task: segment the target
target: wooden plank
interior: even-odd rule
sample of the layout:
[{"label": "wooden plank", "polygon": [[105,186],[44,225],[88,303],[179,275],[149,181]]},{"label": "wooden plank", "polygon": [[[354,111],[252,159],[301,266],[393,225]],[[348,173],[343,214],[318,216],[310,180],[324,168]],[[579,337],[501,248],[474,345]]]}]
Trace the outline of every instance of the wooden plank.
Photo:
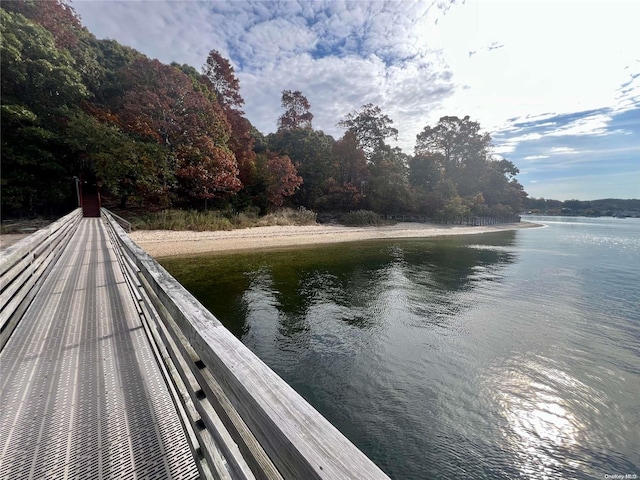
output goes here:
[{"label": "wooden plank", "polygon": [[[217,451],[212,436],[206,432],[195,432],[194,427],[200,419],[200,415],[191,401],[187,390],[179,374],[170,358],[155,325],[159,322],[156,312],[145,307],[145,302],[140,302],[144,312],[141,317],[152,347],[158,360],[159,367],[166,379],[166,383],[175,405],[181,422],[183,426],[193,458],[203,480],[218,478],[223,479],[228,477],[228,471],[222,457]],[[200,452],[205,451],[210,455],[203,458]],[[212,467],[216,474],[212,473]]]},{"label": "wooden plank", "polygon": [[200,369],[196,372],[196,376],[206,395],[211,401],[225,426],[231,431],[236,432],[235,438],[237,438],[239,446],[245,455],[247,459],[254,467],[254,471],[258,472],[257,477],[261,479],[280,480],[283,478],[256,438],[251,431],[238,412],[233,406],[209,369],[205,367]]},{"label": "wooden plank", "polygon": [[[141,285],[137,274],[138,269],[122,248],[121,244],[110,223],[105,221],[108,234],[124,277],[135,300],[136,307],[140,313],[141,320],[151,346],[158,361],[158,365],[164,377],[186,435],[194,461],[203,480],[216,479],[230,480],[227,462],[219,452],[213,437],[207,430],[193,429],[201,420],[200,415],[192,402],[186,387],[169,355],[166,347],[157,328],[161,322],[149,299]],[[194,378],[195,386],[199,388]]]},{"label": "wooden plank", "polygon": [[59,228],[53,229],[49,229],[49,235],[47,236],[45,241],[41,242],[38,246],[34,248],[33,252],[36,258],[41,256],[45,256],[62,241],[70,236],[75,230],[77,226],[77,222],[74,222],[73,219],[69,219],[69,220],[60,225]]},{"label": "wooden plank", "polygon": [[11,286],[15,286],[15,284],[19,284],[21,282],[14,282],[15,279],[20,277],[32,263],[34,258],[33,254],[30,252],[19,260],[16,264],[9,268],[6,272],[1,278],[1,282],[0,289],[3,293]]},{"label": "wooden plank", "polygon": [[[175,415],[174,403],[169,394],[135,306],[135,301],[125,286],[102,223],[94,219],[85,219],[71,241],[60,243],[65,249],[61,256],[54,250],[38,259],[44,283],[8,342],[0,353],[3,387],[11,401],[0,408],[3,472],[11,478],[167,478],[194,479],[200,477],[184,436],[183,425]],[[207,463],[203,462],[202,472],[214,479]]]},{"label": "wooden plank", "polygon": [[80,218],[80,210],[76,209],[50,225],[31,234],[15,244],[1,251],[0,252],[0,277],[2,277],[10,268],[35,249],[39,245],[47,241],[52,233],[61,228],[70,222],[78,222]]},{"label": "wooden plank", "polygon": [[[28,278],[34,271],[33,265],[36,258],[49,255],[60,243],[61,239],[58,237],[63,233],[66,238],[72,232],[72,228],[76,226],[80,217],[73,213],[26,238],[17,244],[2,252],[0,258],[2,265],[0,272],[0,277],[3,290],[15,281],[20,282],[19,275],[24,275]],[[27,269],[31,266],[31,270]]]},{"label": "wooden plank", "polygon": [[[18,277],[4,289],[0,295],[0,311],[4,311],[8,306],[9,303],[24,286],[32,276],[37,267],[28,257],[19,263],[20,267],[25,262],[27,262],[26,268],[23,268],[20,272]],[[6,279],[3,278],[3,284]]]},{"label": "wooden plank", "polygon": [[33,288],[37,281],[37,277],[32,277],[24,286],[24,294],[19,297],[14,297],[4,309],[0,313],[0,350],[2,350],[18,323],[20,319],[30,304],[37,293],[37,289]]},{"label": "wooden plank", "polygon": [[[72,213],[55,222],[35,234],[33,238],[9,252],[3,252],[3,260],[4,274],[1,278],[4,285],[10,281],[10,286],[4,290],[0,296],[0,349],[2,349],[24,313],[37,293],[42,280],[58,259],[59,253],[66,245],[63,240],[69,237],[75,230],[80,219],[78,212]],[[41,251],[39,256],[34,252]],[[14,262],[13,268],[9,265]]]}]

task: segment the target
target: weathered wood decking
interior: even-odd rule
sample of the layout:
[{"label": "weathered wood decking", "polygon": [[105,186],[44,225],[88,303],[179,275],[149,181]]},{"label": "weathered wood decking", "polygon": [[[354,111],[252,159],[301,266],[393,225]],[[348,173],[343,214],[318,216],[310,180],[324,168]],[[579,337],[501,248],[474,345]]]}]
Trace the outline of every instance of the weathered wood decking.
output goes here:
[{"label": "weathered wood decking", "polygon": [[389,479],[385,474],[287,384],[251,352],[167,272],[128,237],[110,213],[103,209],[101,218],[81,218],[77,210],[23,242],[0,253],[0,456],[0,479],[125,478],[137,479],[206,478],[239,479]]}]

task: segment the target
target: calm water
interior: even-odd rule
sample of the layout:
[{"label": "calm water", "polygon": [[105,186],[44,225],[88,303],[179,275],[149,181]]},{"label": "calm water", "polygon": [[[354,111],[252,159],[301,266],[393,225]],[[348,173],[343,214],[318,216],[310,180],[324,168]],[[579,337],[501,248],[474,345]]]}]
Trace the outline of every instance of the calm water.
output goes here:
[{"label": "calm water", "polygon": [[170,260],[162,263],[246,344],[394,479],[465,478],[591,478],[640,473],[640,219],[528,217],[548,227],[460,238],[365,242],[303,250]]}]

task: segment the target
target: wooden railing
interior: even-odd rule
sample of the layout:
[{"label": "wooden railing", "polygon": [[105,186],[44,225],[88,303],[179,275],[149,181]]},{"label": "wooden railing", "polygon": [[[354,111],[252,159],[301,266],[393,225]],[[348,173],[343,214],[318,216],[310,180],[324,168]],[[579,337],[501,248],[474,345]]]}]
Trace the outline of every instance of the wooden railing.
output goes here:
[{"label": "wooden railing", "polygon": [[132,224],[128,221],[121,217],[110,211],[108,211],[108,212],[115,221],[128,233],[130,233],[132,229]]},{"label": "wooden railing", "polygon": [[236,338],[182,286],[128,236],[107,210],[102,209],[102,215],[107,223],[125,275],[137,297],[147,329],[163,362],[197,462],[203,478],[318,479],[389,479],[382,471],[284,381]]},{"label": "wooden railing", "polygon": [[42,280],[58,258],[60,252],[66,245],[65,241],[74,233],[79,222],[82,217],[82,210],[78,208],[50,225],[31,234],[20,242],[3,250],[0,254],[0,349],[2,349],[22,316],[39,290]]}]

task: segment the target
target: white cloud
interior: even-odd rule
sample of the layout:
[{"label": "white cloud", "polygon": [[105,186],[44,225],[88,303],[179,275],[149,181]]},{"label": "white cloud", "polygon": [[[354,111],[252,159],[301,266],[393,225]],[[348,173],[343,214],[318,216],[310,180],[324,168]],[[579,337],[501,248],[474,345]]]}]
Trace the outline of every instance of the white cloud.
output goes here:
[{"label": "white cloud", "polygon": [[525,157],[524,156],[524,160],[533,160],[544,159],[549,158],[549,155],[530,155]]},{"label": "white cloud", "polygon": [[551,136],[564,136],[571,135],[575,136],[592,135],[604,135],[613,133],[615,132],[608,132],[607,129],[609,123],[612,119],[611,115],[601,114],[596,114],[577,119],[570,123],[548,133]]},{"label": "white cloud", "polygon": [[516,149],[517,144],[509,142],[505,142],[505,143],[500,144],[493,147],[492,152],[495,154],[502,155],[506,154],[511,153]]},{"label": "white cloud", "polygon": [[544,136],[538,133],[530,133],[523,135],[519,136],[510,138],[509,141],[516,143],[527,141],[538,140],[540,139]]},{"label": "white cloud", "polygon": [[543,135],[536,133],[530,133],[528,134],[522,135],[514,137],[511,137],[506,140],[498,142],[494,147],[493,150],[494,153],[503,154],[510,153],[516,150],[519,144],[523,142],[539,140],[539,139],[543,138]]},{"label": "white cloud", "polygon": [[571,147],[554,147],[550,149],[550,153],[553,154],[563,154],[561,155],[570,154],[576,154],[581,153]]},{"label": "white cloud", "polygon": [[[553,136],[604,134],[611,118],[603,114],[579,120],[557,129],[550,119],[560,114],[609,108],[612,114],[632,107],[640,98],[640,46],[636,22],[640,15],[640,2],[619,0],[594,2],[521,0],[516,1],[472,0],[450,6],[444,2],[415,2],[376,1],[370,2],[312,1],[261,2],[235,1],[196,2],[76,1],[73,5],[82,16],[84,24],[100,38],[110,37],[166,62],[188,63],[199,69],[212,48],[231,58],[240,79],[247,117],[265,134],[275,130],[277,117],[281,114],[280,95],[283,89],[301,90],[311,101],[315,127],[337,136],[343,133],[334,125],[349,112],[368,102],[378,104],[400,130],[399,146],[411,153],[416,136],[426,124],[434,125],[442,115],[469,115],[488,131],[516,134],[524,128],[513,125],[521,121],[538,122]],[[512,153],[521,142],[535,142],[544,132],[513,137],[494,148],[496,154]]]},{"label": "white cloud", "polygon": [[[351,56],[343,58],[333,57],[313,59],[308,54],[267,66],[258,73],[240,74],[243,96],[250,99],[260,94],[264,99],[258,110],[253,109],[254,122],[261,131],[268,132],[275,130],[277,117],[281,114],[280,97],[281,89],[301,90],[310,101],[315,127],[339,138],[343,132],[335,124],[352,111],[369,102],[379,105],[383,111],[391,117],[400,131],[399,142],[408,152],[412,152],[416,134],[427,124],[423,123],[425,111],[438,104],[452,92],[447,76],[433,71],[429,65],[410,65],[404,68],[387,68],[381,59],[374,56],[365,59]],[[407,121],[417,126],[414,130],[403,129]],[[271,84],[265,85],[263,79],[265,75],[273,79]],[[398,118],[405,119],[404,125],[398,122]],[[399,95],[399,90],[410,98]]]},{"label": "white cloud", "polygon": [[[475,0],[454,9],[442,19],[444,54],[449,60],[458,85],[470,85],[469,89],[459,92],[443,105],[449,111],[463,111],[479,119],[483,125],[492,130],[508,125],[508,118],[539,120],[559,114],[603,108],[630,108],[620,99],[640,96],[640,82],[629,85],[623,93],[619,88],[640,70],[640,64],[632,62],[640,58],[640,41],[636,22],[640,16],[640,2],[619,0],[594,2],[525,0],[508,2]],[[489,51],[484,47],[495,43],[504,44],[503,48]],[[469,58],[468,52],[474,50],[478,52]]]},{"label": "white cloud", "polygon": [[276,18],[253,26],[241,37],[241,43],[236,47],[242,50],[243,56],[251,59],[251,65],[253,69],[269,65],[275,59],[283,59],[303,55],[314,47],[317,41],[316,35],[304,25],[281,18]]}]

